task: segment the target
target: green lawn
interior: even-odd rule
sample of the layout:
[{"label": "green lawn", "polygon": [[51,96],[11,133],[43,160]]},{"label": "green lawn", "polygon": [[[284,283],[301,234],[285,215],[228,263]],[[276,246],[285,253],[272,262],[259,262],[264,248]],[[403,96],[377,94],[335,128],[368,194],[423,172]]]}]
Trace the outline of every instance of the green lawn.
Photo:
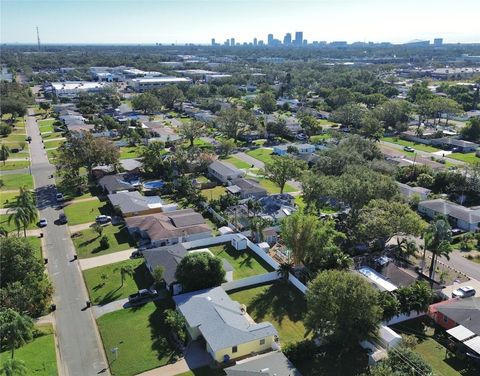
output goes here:
[{"label": "green lawn", "polygon": [[473,164],[477,162],[480,162],[480,158],[475,155],[475,151],[470,153],[452,153],[446,156],[450,158],[458,160],[471,164]]},{"label": "green lawn", "polygon": [[400,139],[400,138],[389,137],[385,137],[381,140],[383,141],[393,143],[403,146],[408,146],[413,148],[419,150],[427,152],[436,152],[442,150],[428,145],[422,144]]},{"label": "green lawn", "polygon": [[126,147],[120,147],[120,159],[124,159],[135,158],[140,157],[140,155],[142,148],[141,146],[128,146]]},{"label": "green lawn", "polygon": [[273,269],[250,250],[240,251],[235,250],[229,243],[224,244],[208,248],[213,254],[224,259],[234,268],[233,275],[233,279],[240,279],[269,272],[273,270]]},{"label": "green lawn", "polygon": [[28,168],[29,164],[29,161],[9,161],[7,160],[5,164],[2,161],[0,164],[0,171],[8,171],[12,170],[23,169]]},{"label": "green lawn", "polygon": [[[163,313],[166,308],[173,308],[173,302],[169,299],[165,299],[155,304],[150,303],[138,308],[125,309],[104,315],[97,319],[98,326],[108,360],[111,367],[111,373],[117,376],[132,376],[148,370],[162,366],[175,361],[175,351],[168,342],[168,330],[164,324]],[[117,360],[111,351],[115,347],[119,348]]]},{"label": "green lawn", "polygon": [[[51,325],[41,325],[37,326],[38,334],[32,341],[15,350],[15,359],[24,361],[27,370],[27,375],[32,376],[56,376],[57,374],[56,356],[53,329]],[[5,351],[0,354],[0,363],[10,357],[10,351]]]},{"label": "green lawn", "polygon": [[21,187],[26,186],[27,189],[33,189],[33,179],[31,175],[27,174],[12,174],[8,175],[4,175],[0,177],[0,180],[2,180],[3,184],[0,188],[0,190],[17,190]]},{"label": "green lawn", "polygon": [[259,160],[265,163],[273,161],[272,160],[272,150],[270,149],[263,148],[259,148],[257,149],[248,151],[247,154],[254,158]]},{"label": "green lawn", "polygon": [[16,197],[18,194],[18,192],[9,192],[7,193],[1,193],[0,196],[0,208],[7,208],[15,202]]},{"label": "green lawn", "polygon": [[61,146],[66,141],[64,140],[57,140],[53,141],[46,141],[44,142],[45,148],[57,148]]},{"label": "green lawn", "polygon": [[329,133],[325,133],[323,134],[311,136],[309,140],[313,143],[318,143],[318,142],[326,140],[332,138],[331,134]]},{"label": "green lawn", "polygon": [[6,137],[1,137],[0,139],[1,141],[10,143],[11,142],[20,142],[25,141],[26,137],[27,137],[25,133],[12,132],[11,134],[10,134]]},{"label": "green lawn", "polygon": [[56,154],[57,150],[56,149],[53,149],[45,151],[47,152],[47,156],[49,160],[51,163],[55,163]]},{"label": "green lawn", "polygon": [[[2,227],[8,232],[15,232],[15,234],[17,230],[13,221],[13,219],[9,224],[8,221],[9,214],[0,214],[0,227]],[[36,223],[32,223],[28,225],[27,230],[36,229],[38,228]],[[20,235],[23,236],[23,227],[21,227],[20,230]]]},{"label": "green lawn", "polygon": [[[127,297],[141,289],[150,287],[153,282],[149,272],[144,263],[143,259],[130,259],[124,261],[85,270],[83,272],[84,277],[91,301],[95,304],[104,304]],[[126,265],[130,265],[134,267],[135,271],[133,276],[125,276],[124,284],[121,287],[121,281],[120,268]],[[102,280],[102,275],[106,276],[106,280]]]},{"label": "green lawn", "polygon": [[391,326],[397,333],[401,334],[416,335],[418,342],[413,351],[419,354],[433,368],[434,374],[445,376],[470,376],[479,375],[473,370],[466,368],[466,362],[454,356],[446,358],[446,351],[444,344],[448,343],[447,335],[444,329],[438,326],[429,318],[418,318]]},{"label": "green lawn", "polygon": [[240,169],[247,169],[251,167],[251,165],[245,162],[244,161],[232,156],[229,157],[225,159],[222,159],[222,161],[227,162]]},{"label": "green lawn", "polygon": [[37,253],[39,259],[43,259],[42,247],[41,243],[41,239],[37,236],[28,236],[27,239],[29,243],[33,246]]},{"label": "green lawn", "polygon": [[[270,180],[265,178],[255,177],[254,179],[258,180],[259,184],[264,188],[266,189],[269,194],[281,193],[280,192],[280,188],[274,183]],[[284,188],[284,193],[294,192],[298,190],[288,184],[286,184]]]},{"label": "green lawn", "polygon": [[226,193],[226,188],[222,186],[217,186],[213,188],[205,189],[201,190],[201,194],[208,200],[213,200],[217,199],[222,195]]},{"label": "green lawn", "polygon": [[[201,148],[210,148],[214,146],[210,143],[203,140],[199,138],[198,138],[194,140],[194,145]],[[188,143],[187,141],[186,145],[190,145],[189,141]]]},{"label": "green lawn", "polygon": [[[118,226],[108,225],[103,227],[103,232],[101,236],[91,228],[72,235],[72,238],[79,258],[85,258],[104,255],[131,248],[136,245],[128,232],[127,228],[124,226]],[[104,250],[100,245],[100,240],[104,236],[108,236],[110,247]]]},{"label": "green lawn", "polygon": [[37,122],[39,125],[40,126],[53,125],[56,120],[56,119],[51,118],[49,119],[38,120]]},{"label": "green lawn", "polygon": [[53,125],[39,125],[39,129],[40,133],[49,132],[53,132],[54,130],[54,129]]},{"label": "green lawn", "polygon": [[85,201],[76,203],[74,202],[69,204],[65,207],[64,211],[68,219],[69,225],[74,225],[91,222],[94,222],[96,217],[101,214],[109,215],[110,211],[107,203],[101,201],[97,199],[92,201]]},{"label": "green lawn", "polygon": [[306,303],[305,299],[301,293],[289,284],[279,282],[271,285],[262,286],[240,291],[230,294],[231,299],[247,306],[247,313],[258,323],[267,321],[274,325],[279,334],[280,343],[285,344],[300,341],[305,338],[305,328],[302,319],[305,315],[306,311]]},{"label": "green lawn", "polygon": [[47,133],[42,133],[41,135],[42,139],[46,140],[50,139],[63,137],[63,136],[61,132],[49,132]]}]

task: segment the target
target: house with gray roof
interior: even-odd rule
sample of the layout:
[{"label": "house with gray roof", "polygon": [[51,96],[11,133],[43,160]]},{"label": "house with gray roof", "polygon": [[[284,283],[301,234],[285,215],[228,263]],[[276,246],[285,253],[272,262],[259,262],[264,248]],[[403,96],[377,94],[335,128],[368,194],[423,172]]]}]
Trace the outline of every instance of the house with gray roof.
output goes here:
[{"label": "house with gray roof", "polygon": [[226,183],[235,179],[241,178],[245,175],[244,171],[238,169],[231,164],[227,162],[219,161],[218,160],[213,162],[208,166],[208,170],[209,174],[223,183]]},{"label": "house with gray roof", "polygon": [[216,362],[221,363],[247,356],[253,353],[262,353],[277,347],[276,340],[278,333],[270,322],[256,323],[248,314],[244,306],[230,298],[226,292],[220,287],[179,295],[173,297],[179,312],[184,316],[189,337],[193,340],[204,338],[206,345],[206,350]]},{"label": "house with gray roof", "polygon": [[123,191],[132,191],[136,190],[140,183],[139,180],[128,174],[123,173],[121,174],[107,175],[102,177],[98,181],[98,185],[107,193],[111,194]]},{"label": "house with gray roof", "polygon": [[470,208],[442,199],[435,199],[433,200],[421,201],[418,205],[418,211],[423,214],[433,219],[440,214],[446,216],[453,224],[453,226],[465,231],[470,231],[474,232],[479,228],[480,220],[480,207],[474,207]]},{"label": "house with gray roof", "polygon": [[397,182],[401,195],[407,199],[410,199],[414,197],[419,197],[421,201],[422,200],[426,200],[431,192],[431,190],[426,188],[420,187],[413,187],[403,183]]},{"label": "house with gray roof", "polygon": [[127,217],[157,213],[165,211],[172,211],[177,209],[178,205],[174,204],[164,204],[164,203],[159,196],[145,196],[136,190],[131,192],[118,192],[114,194],[109,194],[108,198],[113,207],[119,211],[123,217]]},{"label": "house with gray roof", "polygon": [[[168,289],[172,295],[177,295],[182,292],[182,287],[175,277],[176,270],[178,265],[181,261],[189,252],[185,246],[181,243],[173,245],[145,250],[142,252],[147,269],[152,273],[154,272],[155,268],[162,267],[163,271],[163,280],[166,289]],[[228,283],[233,280],[233,267],[224,259],[222,259],[223,265],[225,272],[225,279]],[[206,252],[215,257],[208,249],[199,249],[201,250],[189,251],[192,252]]]},{"label": "house with gray roof", "polygon": [[477,150],[480,146],[480,145],[472,142],[453,138],[446,137],[444,138],[435,139],[431,140],[431,144],[442,148],[449,149],[456,149],[456,151],[464,153],[473,152]]},{"label": "house with gray roof", "polygon": [[232,185],[227,186],[227,192],[233,195],[240,197],[241,199],[254,198],[258,198],[266,196],[268,194],[266,189],[261,186],[256,180],[247,178],[240,178],[232,180]]},{"label": "house with gray roof", "polygon": [[245,359],[237,362],[234,366],[229,367],[224,370],[227,376],[302,376],[301,374],[289,360],[281,351],[273,351],[265,354],[258,355],[254,357]]}]

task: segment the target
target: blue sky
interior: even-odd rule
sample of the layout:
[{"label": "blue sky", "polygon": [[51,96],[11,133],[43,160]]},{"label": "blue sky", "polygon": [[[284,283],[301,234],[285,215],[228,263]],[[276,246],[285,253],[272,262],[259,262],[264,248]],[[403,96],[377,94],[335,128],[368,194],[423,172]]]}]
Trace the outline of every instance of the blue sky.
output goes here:
[{"label": "blue sky", "polygon": [[255,37],[266,40],[269,32],[281,40],[286,32],[304,31],[304,37],[310,41],[319,40],[376,41],[388,41],[400,43],[415,39],[431,39],[442,36],[446,42],[480,42],[480,0],[270,0],[57,0],[1,0],[1,43],[36,43],[35,25],[39,26],[42,43],[186,43],[209,43],[212,36],[219,42],[234,36],[238,42],[250,41]]}]

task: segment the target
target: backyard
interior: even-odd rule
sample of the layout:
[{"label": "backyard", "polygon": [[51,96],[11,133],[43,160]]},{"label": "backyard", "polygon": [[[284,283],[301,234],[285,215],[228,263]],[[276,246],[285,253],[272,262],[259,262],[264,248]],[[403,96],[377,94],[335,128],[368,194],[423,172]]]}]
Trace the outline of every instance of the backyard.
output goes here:
[{"label": "backyard", "polygon": [[138,146],[127,146],[123,147],[120,147],[120,159],[124,159],[135,158],[140,157],[142,147]]},{"label": "backyard", "polygon": [[431,365],[435,374],[446,376],[470,376],[479,375],[473,370],[467,368],[465,361],[453,356],[448,356],[444,345],[448,343],[447,336],[444,329],[436,325],[433,321],[428,318],[420,318],[411,320],[391,326],[393,330],[400,334],[413,335],[417,338],[418,343],[413,350],[423,358],[427,363]]},{"label": "backyard", "polygon": [[219,198],[221,196],[226,193],[226,188],[222,186],[217,186],[213,188],[203,189],[201,190],[201,194],[208,200],[215,200]]},{"label": "backyard", "polygon": [[283,344],[301,341],[305,338],[305,328],[302,319],[305,315],[306,311],[306,302],[303,296],[292,285],[285,283],[278,282],[274,284],[257,287],[229,294],[232,299],[246,305],[248,314],[258,323],[265,321],[272,323],[277,330],[279,334],[280,343]]},{"label": "backyard", "polygon": [[68,219],[69,226],[85,223],[94,222],[96,217],[101,214],[110,215],[110,209],[108,204],[97,199],[93,199],[95,200],[77,202],[73,201],[64,208],[64,211]]},{"label": "backyard", "polygon": [[[129,260],[88,269],[83,271],[85,281],[92,303],[102,305],[120,299],[125,298],[143,288],[149,288],[153,282],[150,275],[143,262],[143,259],[137,259],[135,260]],[[122,287],[121,280],[121,268],[129,265],[134,268],[134,272],[132,276],[128,275],[124,275],[124,282]]]},{"label": "backyard", "polygon": [[[15,359],[23,361],[27,369],[27,374],[35,376],[50,376],[57,375],[56,355],[55,348],[53,329],[51,325],[39,325],[35,328],[38,330],[38,335],[30,342],[15,350]],[[3,363],[11,354],[9,350],[4,352],[0,353],[0,363]]]},{"label": "backyard", "polygon": [[[167,308],[173,308],[173,302],[168,298],[155,303],[150,303],[138,308],[125,309],[104,315],[97,319],[98,326],[103,342],[104,347],[111,369],[111,373],[118,376],[131,376],[154,368],[163,366],[176,360],[176,353],[167,340],[168,330],[164,324],[163,313]],[[119,348],[117,360],[110,350],[115,347]]]},{"label": "backyard", "polygon": [[[74,234],[72,234],[72,239],[76,249],[79,258],[85,258],[99,256],[124,250],[134,247],[135,243],[129,234],[127,229],[124,225],[118,226],[108,225],[102,227],[104,232],[100,235],[92,228],[87,229]],[[100,239],[105,235],[109,240],[109,247],[105,249],[100,246]]]},{"label": "backyard", "polygon": [[273,269],[250,250],[248,249],[244,251],[238,251],[228,243],[219,245],[208,248],[213,254],[226,260],[234,269],[233,274],[234,279],[240,279],[269,272],[273,270]]}]

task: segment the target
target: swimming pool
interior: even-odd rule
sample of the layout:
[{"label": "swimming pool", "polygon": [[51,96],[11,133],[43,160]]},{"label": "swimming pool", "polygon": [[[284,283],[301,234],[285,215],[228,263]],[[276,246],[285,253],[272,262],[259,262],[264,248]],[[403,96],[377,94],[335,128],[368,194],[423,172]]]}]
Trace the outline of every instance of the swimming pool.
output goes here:
[{"label": "swimming pool", "polygon": [[162,188],[165,184],[162,180],[158,180],[154,181],[143,182],[143,187],[146,189],[158,189]]}]

